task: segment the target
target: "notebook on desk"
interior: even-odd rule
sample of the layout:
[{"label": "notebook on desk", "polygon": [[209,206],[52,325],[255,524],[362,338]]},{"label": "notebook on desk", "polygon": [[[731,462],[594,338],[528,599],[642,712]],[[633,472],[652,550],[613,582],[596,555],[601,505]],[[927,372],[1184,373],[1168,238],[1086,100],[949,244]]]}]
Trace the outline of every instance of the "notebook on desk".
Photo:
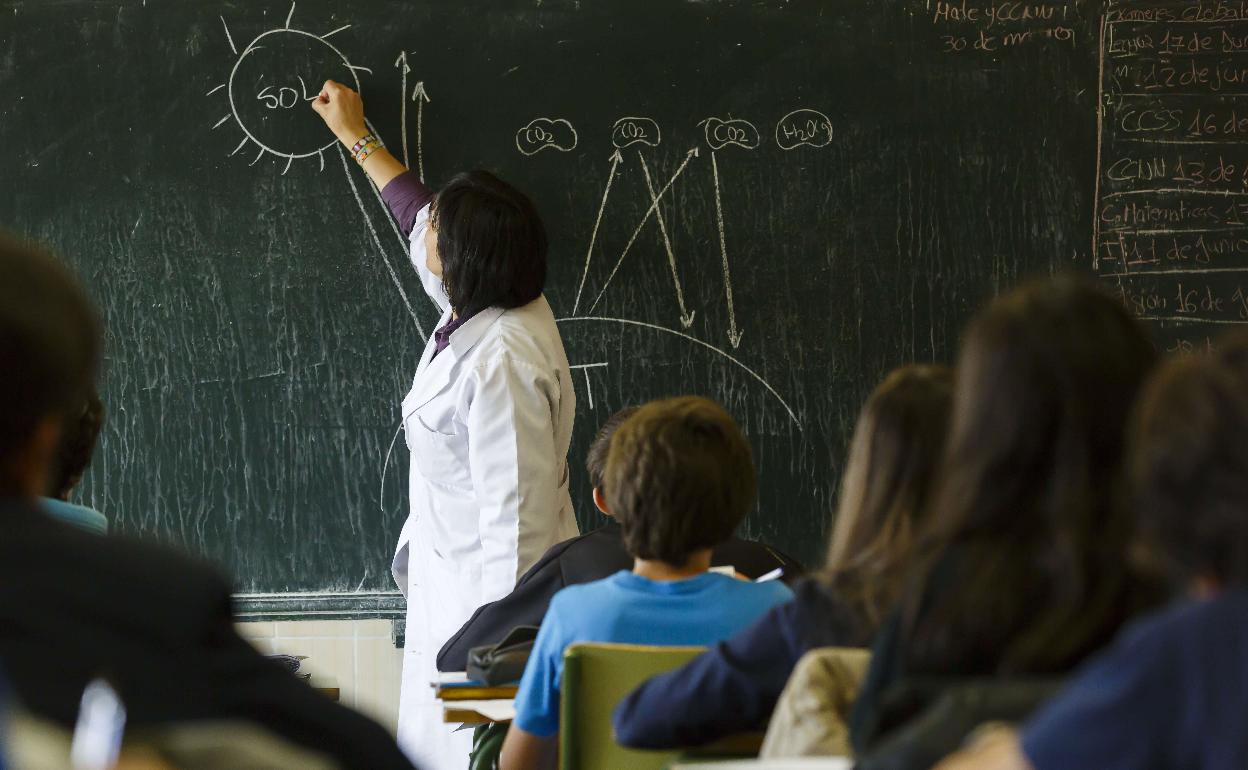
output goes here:
[{"label": "notebook on desk", "polygon": [[490,686],[478,681],[468,679],[466,672],[442,672],[431,684],[438,699],[446,701],[457,700],[499,700],[512,699],[516,696],[519,682],[513,682],[501,685]]}]

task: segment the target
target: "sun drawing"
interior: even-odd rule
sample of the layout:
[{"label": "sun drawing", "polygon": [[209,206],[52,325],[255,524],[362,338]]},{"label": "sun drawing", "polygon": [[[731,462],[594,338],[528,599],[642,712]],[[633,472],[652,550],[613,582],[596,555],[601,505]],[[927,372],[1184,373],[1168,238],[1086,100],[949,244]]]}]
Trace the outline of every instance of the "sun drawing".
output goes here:
[{"label": "sun drawing", "polygon": [[252,146],[258,151],[249,165],[255,165],[266,153],[287,160],[281,174],[286,173],[295,159],[318,157],[323,171],[325,150],[337,143],[307,104],[318,96],[323,81],[333,79],[352,85],[358,91],[360,87],[356,71],[372,72],[368,68],[351,64],[345,55],[327,39],[333,35],[349,28],[349,23],[321,35],[291,26],[296,5],[292,3],[283,26],[260,33],[240,53],[224,17],[220,17],[227,41],[237,57],[226,81],[206,92],[211,96],[223,91],[228,99],[229,113],[220,118],[212,128],[216,129],[232,120],[245,135],[229,155],[233,156]]}]

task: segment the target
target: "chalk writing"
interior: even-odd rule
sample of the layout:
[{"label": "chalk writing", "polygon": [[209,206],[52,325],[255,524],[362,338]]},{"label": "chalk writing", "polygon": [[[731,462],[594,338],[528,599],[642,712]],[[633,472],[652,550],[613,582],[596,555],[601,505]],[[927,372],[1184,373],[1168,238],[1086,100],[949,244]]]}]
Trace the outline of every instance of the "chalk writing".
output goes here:
[{"label": "chalk writing", "polygon": [[993,54],[1039,43],[1055,43],[1073,46],[1076,42],[1074,23],[1077,13],[1076,2],[995,2],[980,0],[925,0],[925,11],[939,37],[940,50],[946,54],[977,53]]},{"label": "chalk writing", "polygon": [[658,147],[661,141],[661,130],[655,121],[649,118],[641,117],[625,117],[617,120],[612,129],[612,142],[616,148],[622,149],[637,143],[643,144],[653,147]]},{"label": "chalk writing", "polygon": [[787,114],[776,123],[775,140],[780,149],[788,151],[804,146],[815,148],[825,147],[832,142],[833,130],[830,119],[822,113],[811,109],[797,109]]},{"label": "chalk writing", "polygon": [[[1248,3],[1111,0],[1100,25],[1098,135],[1093,265],[1100,275],[1111,280],[1124,306],[1144,320],[1191,329],[1248,322],[1248,64],[1230,55],[1248,49]],[[1177,353],[1196,349],[1192,340],[1177,339],[1170,345]]]},{"label": "chalk writing", "polygon": [[736,146],[745,149],[756,149],[760,143],[760,137],[757,128],[749,121],[738,119],[723,119],[715,117],[708,117],[698,124],[704,128],[705,140],[712,150],[719,150],[728,146]]},{"label": "chalk writing", "polygon": [[518,151],[527,156],[533,155],[545,149],[552,149],[562,152],[570,152],[577,146],[578,138],[577,131],[567,119],[535,118],[515,133],[515,145]]},{"label": "chalk writing", "polygon": [[[246,137],[231,155],[250,142],[258,149],[253,165],[267,153],[285,160],[284,174],[294,159],[319,156],[323,168],[323,152],[336,144],[319,119],[305,104],[319,95],[318,85],[328,78],[338,79],[360,89],[356,71],[365,69],[352,64],[343,53],[321,35],[289,26],[295,10],[292,3],[286,26],[262,32],[239,53],[226,82],[210,89],[209,96],[223,90],[228,95],[229,115],[215,121],[218,126],[231,116]],[[232,51],[238,52],[227,23],[222,16],[221,21]]]}]

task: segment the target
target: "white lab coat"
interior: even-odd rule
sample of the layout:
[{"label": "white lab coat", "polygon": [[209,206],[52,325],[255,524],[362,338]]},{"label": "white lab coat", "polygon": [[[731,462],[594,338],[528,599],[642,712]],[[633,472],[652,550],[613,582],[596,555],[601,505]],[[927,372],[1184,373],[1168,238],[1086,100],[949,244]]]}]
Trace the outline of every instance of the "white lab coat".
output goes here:
[{"label": "white lab coat", "polygon": [[[576,403],[568,362],[550,305],[541,297],[526,306],[510,310],[491,308],[478,313],[452,334],[449,346],[434,358],[435,340],[429,339],[409,393],[402,403],[403,425],[411,458],[409,477],[409,515],[400,535],[393,563],[393,577],[407,599],[406,633],[398,731],[399,744],[423,770],[463,770],[467,765],[471,731],[442,724],[441,707],[428,684],[436,677],[436,652],[479,606],[509,594],[518,578],[552,545],[578,534],[568,489],[568,455]],[[427,291],[444,311],[438,327],[451,320],[449,302],[439,280],[426,268],[424,238],[428,222],[428,206],[418,216],[411,238],[411,255]]]}]

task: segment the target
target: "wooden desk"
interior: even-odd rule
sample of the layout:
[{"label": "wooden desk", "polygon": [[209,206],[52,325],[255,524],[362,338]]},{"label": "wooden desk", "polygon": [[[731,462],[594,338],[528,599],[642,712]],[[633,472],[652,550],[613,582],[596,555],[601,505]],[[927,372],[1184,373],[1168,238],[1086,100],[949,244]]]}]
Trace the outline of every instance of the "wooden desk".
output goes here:
[{"label": "wooden desk", "polygon": [[443,715],[445,723],[476,725],[498,722],[507,722],[513,720],[515,711],[515,699],[493,699],[489,700],[471,700],[443,701]]},{"label": "wooden desk", "polygon": [[509,721],[514,717],[514,700],[518,687],[518,683],[490,686],[468,681],[463,672],[441,673],[439,679],[431,684],[435,691],[435,697],[442,701],[444,723],[475,725]]}]

